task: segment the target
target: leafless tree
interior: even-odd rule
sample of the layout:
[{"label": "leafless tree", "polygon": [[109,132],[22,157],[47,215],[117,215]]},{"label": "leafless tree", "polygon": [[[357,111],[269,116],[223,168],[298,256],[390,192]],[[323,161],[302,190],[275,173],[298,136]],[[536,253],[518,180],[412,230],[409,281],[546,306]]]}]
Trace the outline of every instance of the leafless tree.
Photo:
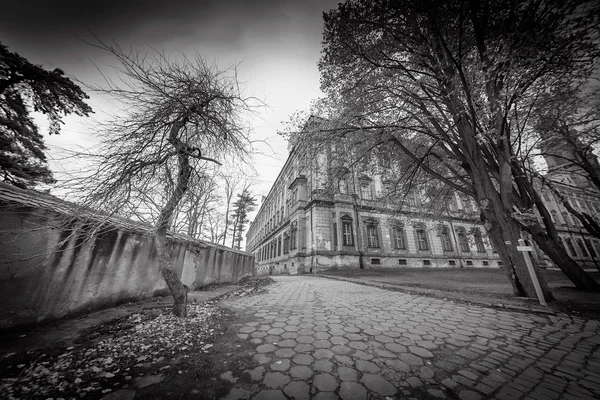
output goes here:
[{"label": "leafless tree", "polygon": [[[257,99],[245,96],[238,83],[236,67],[221,69],[214,63],[207,63],[198,53],[192,58],[181,55],[176,59],[159,52],[142,53],[135,50],[125,50],[116,44],[108,44],[98,41],[94,46],[112,54],[120,64],[115,69],[117,79],[105,78],[104,84],[93,88],[97,93],[110,97],[122,112],[99,127],[98,134],[102,136],[101,144],[91,158],[90,168],[73,188],[81,203],[92,209],[97,209],[109,214],[138,213],[154,221],[153,233],[161,272],[174,298],[173,314],[182,317],[187,315],[187,287],[183,285],[172,264],[167,240],[167,230],[172,229],[176,210],[189,191],[191,182],[199,182],[205,179],[206,163],[221,164],[222,159],[235,157],[244,160],[252,149],[248,128],[244,122],[244,117],[263,104]],[[206,193],[196,193],[200,198]]]}]

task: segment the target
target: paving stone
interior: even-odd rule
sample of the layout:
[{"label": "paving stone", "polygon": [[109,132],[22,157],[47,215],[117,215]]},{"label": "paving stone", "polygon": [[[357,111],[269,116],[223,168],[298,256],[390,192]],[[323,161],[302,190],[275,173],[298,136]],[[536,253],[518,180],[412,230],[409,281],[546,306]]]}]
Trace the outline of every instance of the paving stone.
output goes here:
[{"label": "paving stone", "polygon": [[272,389],[280,388],[286,385],[290,380],[290,376],[286,375],[279,372],[269,372],[264,375],[263,384],[268,387]]},{"label": "paving stone", "polygon": [[292,358],[292,362],[296,364],[303,365],[310,365],[314,360],[314,359],[311,355],[305,354],[297,354]]},{"label": "paving stone", "polygon": [[327,372],[331,372],[334,364],[329,360],[327,359],[322,359],[318,360],[314,363],[313,368],[316,371]]},{"label": "paving stone", "polygon": [[271,358],[266,356],[263,354],[257,354],[253,356],[254,360],[259,364],[266,364],[270,362],[271,360]]},{"label": "paving stone", "polygon": [[297,345],[297,342],[293,339],[286,339],[278,342],[277,346],[279,347],[283,347],[292,348]]},{"label": "paving stone", "polygon": [[429,351],[421,347],[415,346],[409,346],[409,351],[414,354],[422,358],[433,358],[433,354]]},{"label": "paving stone", "polygon": [[287,400],[285,396],[282,391],[278,390],[262,390],[251,399],[256,400]]},{"label": "paving stone", "polygon": [[368,347],[367,343],[360,341],[362,342],[355,341],[351,341],[346,345],[354,349],[364,350],[368,348]]},{"label": "paving stone", "polygon": [[328,340],[323,339],[319,340],[314,340],[312,343],[312,345],[316,348],[322,348],[327,349],[332,347],[332,343]]},{"label": "paving stone", "polygon": [[256,331],[256,327],[250,326],[245,326],[241,328],[240,328],[239,332],[248,334]]},{"label": "paving stone", "polygon": [[349,340],[341,336],[333,336],[328,340],[334,345],[344,345],[348,343],[349,341]]},{"label": "paving stone", "polygon": [[281,339],[281,337],[277,335],[268,335],[263,338],[263,341],[266,343],[270,343],[274,345],[276,345]]},{"label": "paving stone", "polygon": [[431,398],[444,399],[448,398],[447,397],[443,391],[438,389],[428,389],[427,391],[429,394]]},{"label": "paving stone", "polygon": [[353,355],[354,358],[358,358],[364,360],[371,360],[375,357],[373,355],[364,351],[360,350],[356,350]]},{"label": "paving stone", "polygon": [[283,359],[275,362],[270,365],[271,370],[276,371],[285,371],[289,369],[290,367],[290,360],[288,359]]},{"label": "paving stone", "polygon": [[359,372],[355,369],[343,366],[339,366],[337,369],[337,372],[340,380],[345,381],[356,381],[358,380]]},{"label": "paving stone", "polygon": [[301,353],[306,353],[314,351],[315,347],[311,344],[298,344],[292,349],[296,352]]},{"label": "paving stone", "polygon": [[431,379],[434,377],[435,371],[431,368],[427,366],[422,366],[419,370],[419,374],[422,379]]},{"label": "paving stone", "polygon": [[310,388],[308,384],[304,382],[300,381],[293,381],[284,386],[283,392],[288,396],[293,399],[300,400],[310,400]]},{"label": "paving stone", "polygon": [[253,381],[258,381],[262,380],[264,372],[265,372],[265,367],[263,366],[259,366],[252,369],[244,371],[247,372],[250,376]]},{"label": "paving stone", "polygon": [[333,392],[318,392],[313,398],[313,400],[336,400],[340,398]]},{"label": "paving stone", "polygon": [[134,379],[133,386],[137,388],[142,388],[156,384],[161,382],[165,379],[163,374],[156,374],[154,375],[149,375],[138,377]]},{"label": "paving stone", "polygon": [[266,332],[270,335],[279,335],[285,332],[284,329],[280,328],[274,328],[269,330]]},{"label": "paving stone", "polygon": [[331,350],[327,349],[318,349],[313,352],[313,357],[316,359],[320,359],[325,358],[329,359],[333,357],[335,355],[334,354]]},{"label": "paving stone", "polygon": [[277,349],[274,345],[270,344],[265,344],[258,346],[256,349],[257,353],[266,353],[275,351]]},{"label": "paving stone", "polygon": [[411,368],[409,364],[408,364],[403,361],[397,359],[393,359],[391,360],[386,360],[385,362],[388,367],[398,372],[410,372]]},{"label": "paving stone", "polygon": [[414,376],[413,376],[406,379],[406,383],[411,386],[409,387],[415,388],[423,386],[423,382],[418,378]]},{"label": "paving stone", "polygon": [[346,337],[348,340],[353,341],[359,341],[363,340],[364,337],[362,335],[355,333],[347,333],[343,336]]},{"label": "paving stone", "polygon": [[309,368],[305,366],[299,365],[301,366],[295,366],[290,369],[290,374],[293,378],[298,379],[305,380],[311,377],[312,375],[312,370]]},{"label": "paving stone", "polygon": [[373,373],[377,373],[382,369],[375,364],[369,361],[363,360],[356,360],[355,365],[356,365],[356,369],[362,372]]},{"label": "paving stone", "polygon": [[352,366],[354,365],[354,361],[351,357],[344,355],[335,355],[334,358],[335,361],[339,364],[350,366]]},{"label": "paving stone", "polygon": [[335,354],[344,355],[348,354],[353,351],[352,350],[351,348],[343,345],[338,345],[331,347],[331,352],[332,350]]},{"label": "paving stone", "polygon": [[275,351],[275,356],[278,358],[290,358],[296,354],[296,353],[293,349],[287,348],[283,348]]},{"label": "paving stone", "polygon": [[395,394],[396,390],[395,386],[379,375],[371,374],[363,374],[361,381],[365,386],[369,390],[381,396],[391,396]]},{"label": "paving stone", "polygon": [[226,372],[221,374],[220,377],[221,379],[226,380],[232,383],[233,383],[237,382],[239,378],[238,377],[234,377],[232,371],[226,371]]},{"label": "paving stone", "polygon": [[407,350],[406,346],[396,343],[386,343],[384,346],[386,349],[395,353],[405,353],[408,351]]},{"label": "paving stone", "polygon": [[315,376],[313,380],[313,386],[317,388],[318,391],[332,392],[338,387],[338,383],[334,376],[328,373],[324,373]]},{"label": "paving stone", "polygon": [[254,338],[250,340],[251,343],[256,344],[260,344],[264,341],[262,339],[258,338]]},{"label": "paving stone", "polygon": [[340,386],[339,395],[341,399],[346,400],[367,400],[367,391],[364,386],[358,383],[354,382],[342,382]]}]

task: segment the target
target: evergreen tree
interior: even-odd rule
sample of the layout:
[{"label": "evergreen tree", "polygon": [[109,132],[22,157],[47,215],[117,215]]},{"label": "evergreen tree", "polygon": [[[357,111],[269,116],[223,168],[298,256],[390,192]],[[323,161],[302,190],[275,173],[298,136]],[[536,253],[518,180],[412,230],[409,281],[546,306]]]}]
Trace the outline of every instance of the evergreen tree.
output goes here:
[{"label": "evergreen tree", "polygon": [[243,237],[243,233],[246,225],[249,221],[247,218],[248,213],[254,211],[257,205],[256,199],[247,191],[245,189],[242,193],[237,195],[238,199],[234,204],[234,210],[232,214],[233,221],[232,248],[240,250]]},{"label": "evergreen tree", "polygon": [[83,100],[89,97],[70,79],[64,76],[64,72],[57,68],[51,71],[46,70],[40,66],[32,64],[26,59],[16,53],[10,52],[7,47],[0,42],[0,171],[2,180],[24,189],[39,183],[53,183],[54,179],[47,165],[45,153],[46,147],[37,126],[30,115],[31,111],[41,112],[49,118],[49,134],[59,134],[63,115],[74,113],[81,116],[86,116],[93,111]]}]

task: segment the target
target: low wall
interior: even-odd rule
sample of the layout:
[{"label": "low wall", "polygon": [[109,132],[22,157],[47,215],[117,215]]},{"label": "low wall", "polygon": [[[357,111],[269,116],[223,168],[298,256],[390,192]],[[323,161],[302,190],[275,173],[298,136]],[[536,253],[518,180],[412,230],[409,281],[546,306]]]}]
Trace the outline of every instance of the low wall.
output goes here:
[{"label": "low wall", "polygon": [[[0,329],[39,322],[85,312],[98,308],[168,293],[167,287],[159,271],[156,251],[152,237],[146,226],[128,221],[111,219],[101,231],[90,236],[90,231],[97,225],[88,219],[68,217],[69,205],[45,194],[8,187],[2,183],[0,187]],[[169,241],[173,262],[184,283],[194,290],[210,283],[236,282],[243,277],[254,273],[254,258],[251,254],[176,235],[169,235]]]}]

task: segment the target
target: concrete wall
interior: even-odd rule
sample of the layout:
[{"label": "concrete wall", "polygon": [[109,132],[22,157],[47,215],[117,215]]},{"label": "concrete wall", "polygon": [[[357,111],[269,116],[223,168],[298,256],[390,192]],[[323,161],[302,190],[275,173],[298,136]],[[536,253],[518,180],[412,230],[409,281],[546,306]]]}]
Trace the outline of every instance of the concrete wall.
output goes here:
[{"label": "concrete wall", "polygon": [[[106,229],[90,238],[89,233],[93,225],[78,219],[65,219],[64,204],[44,195],[12,188],[7,189],[3,184],[0,188],[0,329],[58,318],[124,302],[169,293],[159,270],[153,238],[143,226],[113,220]],[[243,277],[254,273],[254,257],[249,254],[204,242],[190,240],[182,236],[170,236],[170,243],[173,262],[184,283],[193,290],[211,283],[235,282]]]}]

